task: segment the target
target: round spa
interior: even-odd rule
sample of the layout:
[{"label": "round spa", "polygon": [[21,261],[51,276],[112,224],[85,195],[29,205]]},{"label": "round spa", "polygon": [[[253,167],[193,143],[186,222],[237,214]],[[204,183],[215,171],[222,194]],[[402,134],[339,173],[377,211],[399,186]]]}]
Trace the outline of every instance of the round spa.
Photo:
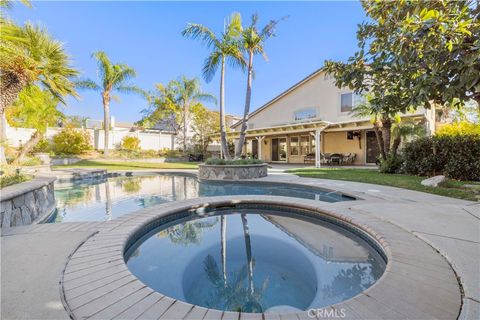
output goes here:
[{"label": "round spa", "polygon": [[386,266],[386,259],[380,246],[367,235],[345,222],[302,210],[262,206],[243,208],[219,208],[206,212],[183,212],[159,220],[143,230],[152,230],[145,235],[135,237],[125,253],[127,264],[132,273],[151,288],[167,296],[192,304],[225,311],[286,313],[322,307],[346,300],[360,293],[376,282],[382,275]]}]

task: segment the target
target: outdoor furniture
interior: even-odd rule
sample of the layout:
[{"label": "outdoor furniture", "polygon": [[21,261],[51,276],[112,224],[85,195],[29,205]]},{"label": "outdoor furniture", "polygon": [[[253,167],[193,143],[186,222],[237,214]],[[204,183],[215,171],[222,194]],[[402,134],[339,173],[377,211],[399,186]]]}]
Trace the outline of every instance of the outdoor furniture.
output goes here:
[{"label": "outdoor furniture", "polygon": [[327,165],[331,163],[331,153],[321,153],[321,157],[320,158],[321,164],[327,164]]},{"label": "outdoor furniture", "polygon": [[191,162],[200,162],[204,161],[204,155],[202,154],[194,155],[196,154],[189,154],[189,155],[188,161]]},{"label": "outdoor furniture", "polygon": [[305,164],[308,163],[315,163],[316,158],[315,153],[311,153],[307,154],[304,158],[304,162]]},{"label": "outdoor furniture", "polygon": [[342,165],[343,161],[343,155],[338,153],[335,153],[330,156],[330,164],[334,165],[332,164]]},{"label": "outdoor furniture", "polygon": [[346,153],[348,154],[343,154],[342,164],[352,164],[354,161],[356,157],[356,154],[354,153]]}]

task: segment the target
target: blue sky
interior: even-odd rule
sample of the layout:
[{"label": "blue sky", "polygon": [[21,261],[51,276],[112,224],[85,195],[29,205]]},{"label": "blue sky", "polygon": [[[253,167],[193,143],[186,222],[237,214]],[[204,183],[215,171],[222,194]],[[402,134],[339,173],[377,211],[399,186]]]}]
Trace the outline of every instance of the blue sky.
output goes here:
[{"label": "blue sky", "polygon": [[[119,2],[94,2],[34,2],[31,9],[17,4],[9,14],[18,23],[29,21],[43,24],[55,38],[65,43],[66,50],[72,56],[75,66],[81,71],[83,76],[96,79],[96,64],[90,54],[97,50],[103,50],[111,57],[112,61],[126,63],[135,68],[138,76],[132,82],[146,90],[153,89],[155,83],[165,83],[183,74],[189,77],[199,77],[202,81],[203,90],[218,96],[219,86],[219,74],[208,84],[201,77],[201,68],[208,51],[197,41],[183,38],[180,33],[188,22],[202,23],[216,31],[222,30],[224,18],[233,12],[240,12],[245,25],[255,11],[260,17],[260,27],[272,19],[290,16],[278,25],[276,37],[269,40],[265,48],[269,58],[268,62],[258,56],[255,61],[256,77],[253,83],[252,106],[254,110],[323,65],[324,59],[345,60],[355,52],[357,42],[355,36],[357,25],[366,18],[359,2]],[[226,72],[226,113],[241,115],[244,103],[246,76],[241,71],[228,68]],[[71,115],[81,115],[101,120],[103,112],[100,95],[96,92],[81,91],[81,100],[69,99],[64,113]],[[135,121],[141,118],[140,111],[146,107],[146,102],[141,98],[131,95],[121,95],[121,102],[112,102],[111,111],[118,121]],[[210,109],[216,109],[216,105],[210,105]]]}]

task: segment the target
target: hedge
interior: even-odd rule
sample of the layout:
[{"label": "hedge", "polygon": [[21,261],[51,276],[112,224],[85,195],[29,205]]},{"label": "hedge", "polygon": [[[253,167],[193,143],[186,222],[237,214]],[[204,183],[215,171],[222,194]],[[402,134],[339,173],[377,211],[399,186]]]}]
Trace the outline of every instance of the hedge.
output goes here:
[{"label": "hedge", "polygon": [[476,135],[454,135],[452,136],[437,136],[420,138],[409,143],[404,147],[403,152],[404,163],[403,169],[406,173],[424,176],[430,176],[443,174],[452,179],[465,180],[480,180],[480,136]]}]

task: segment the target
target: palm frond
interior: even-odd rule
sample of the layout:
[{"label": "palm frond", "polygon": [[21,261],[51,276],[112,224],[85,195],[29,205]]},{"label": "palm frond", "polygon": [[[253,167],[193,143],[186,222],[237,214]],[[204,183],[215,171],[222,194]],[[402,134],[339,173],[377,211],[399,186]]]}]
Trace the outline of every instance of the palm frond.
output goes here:
[{"label": "palm frond", "polygon": [[242,22],[240,13],[236,12],[230,15],[226,20],[225,24],[224,39],[226,40],[235,38],[240,36],[242,32]]},{"label": "palm frond", "polygon": [[78,80],[74,81],[75,86],[78,88],[83,89],[87,89],[96,91],[100,91],[101,89],[101,87],[91,79],[81,79],[83,80]]},{"label": "palm frond", "polygon": [[208,48],[212,47],[213,46],[218,46],[218,41],[214,33],[208,28],[200,24],[189,23],[186,28],[182,31],[182,35],[193,39],[197,39],[201,40],[204,45]]},{"label": "palm frond", "polygon": [[136,86],[130,85],[123,85],[115,87],[115,90],[121,93],[134,93],[139,95],[148,99],[148,93],[144,90]]},{"label": "palm frond", "polygon": [[222,55],[219,51],[214,51],[206,58],[202,69],[203,78],[204,78],[206,82],[210,82],[213,78],[218,68],[221,63]]}]

